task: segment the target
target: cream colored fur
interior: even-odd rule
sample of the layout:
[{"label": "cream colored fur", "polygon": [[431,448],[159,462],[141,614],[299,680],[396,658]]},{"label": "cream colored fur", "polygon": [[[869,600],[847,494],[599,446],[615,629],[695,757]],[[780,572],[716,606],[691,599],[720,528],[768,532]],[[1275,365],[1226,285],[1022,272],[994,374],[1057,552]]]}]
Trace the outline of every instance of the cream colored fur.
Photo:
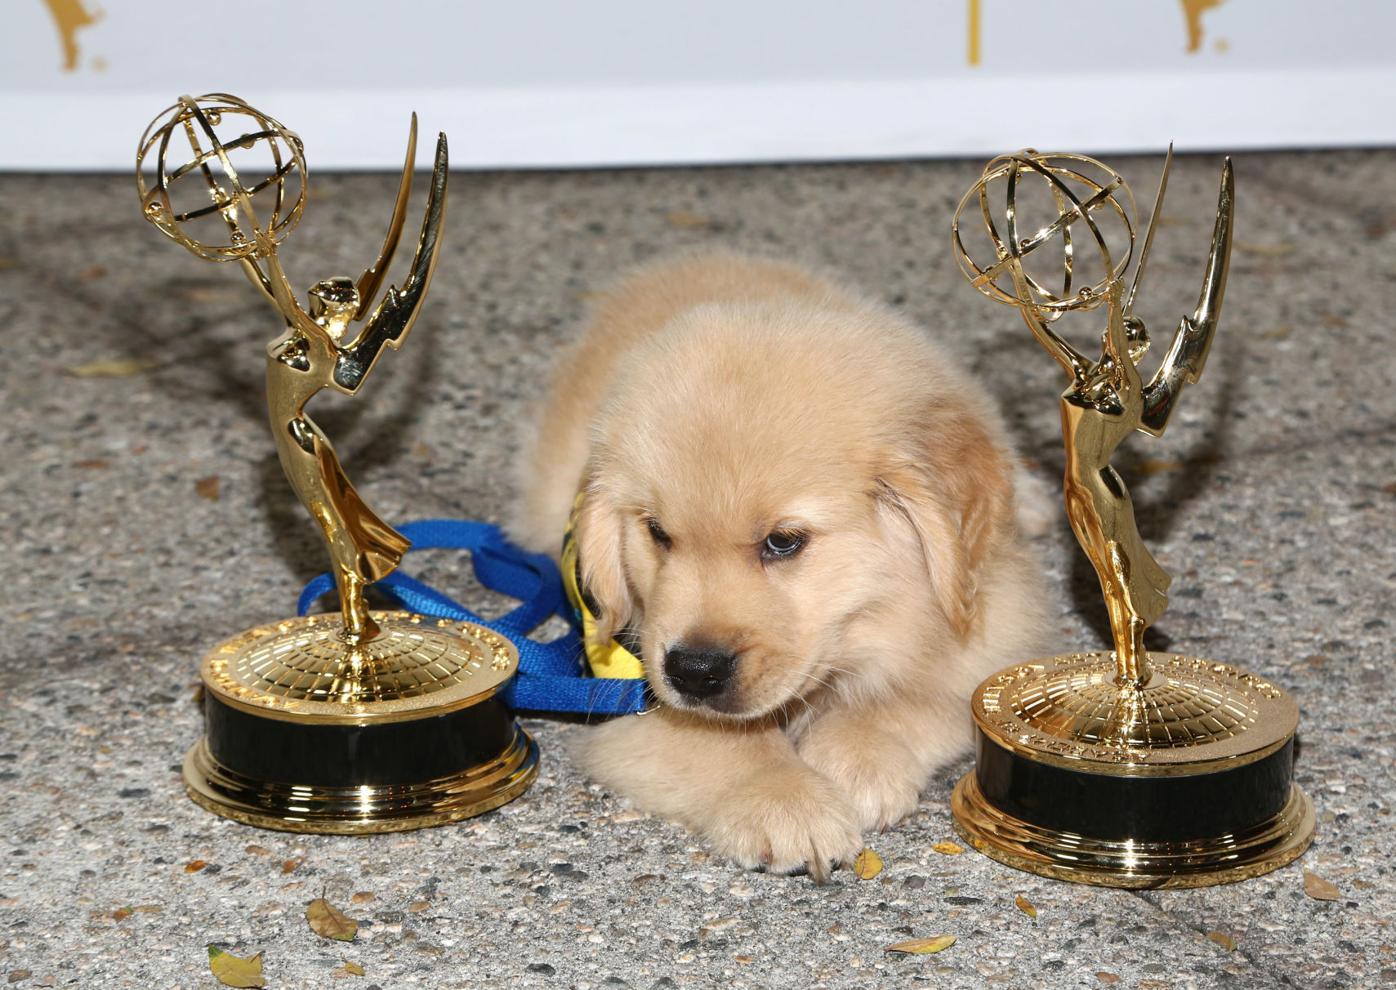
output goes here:
[{"label": "cream colored fur", "polygon": [[[663,708],[589,729],[579,754],[590,776],[647,810],[679,820],[743,866],[826,875],[827,868],[856,856],[865,830],[890,827],[913,811],[932,772],[965,752],[972,738],[967,699],[978,682],[1000,666],[1034,656],[1044,617],[1038,567],[1020,537],[1014,509],[1015,462],[992,398],[903,317],[801,268],[753,258],[720,255],[682,257],[640,270],[601,295],[578,346],[562,360],[521,466],[521,502],[511,531],[527,547],[555,552],[577,490],[588,491],[578,530],[584,582],[600,606],[604,635],[624,624],[638,632],[650,682]],[[684,700],[664,678],[663,656],[670,646],[695,639],[727,645],[739,654],[731,697],[720,712]],[[773,527],[808,533],[806,548],[789,560],[762,561],[758,547]],[[649,534],[652,518],[673,538],[667,550]]]}]

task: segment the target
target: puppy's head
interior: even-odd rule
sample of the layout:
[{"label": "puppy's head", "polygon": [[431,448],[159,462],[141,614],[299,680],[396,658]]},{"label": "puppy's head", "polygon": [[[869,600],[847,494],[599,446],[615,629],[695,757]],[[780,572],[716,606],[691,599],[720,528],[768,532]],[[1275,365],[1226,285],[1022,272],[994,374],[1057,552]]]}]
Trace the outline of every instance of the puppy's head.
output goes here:
[{"label": "puppy's head", "polygon": [[925,629],[948,638],[968,637],[975,626],[978,572],[1008,514],[1010,495],[1003,454],[959,384],[913,334],[890,315],[837,306],[751,305],[696,309],[629,358],[594,435],[584,503],[577,529],[584,587],[599,609],[598,637],[607,638],[625,626],[635,632],[653,690],[666,704],[734,718],[760,717],[824,690],[857,690],[887,683],[896,662],[860,647],[859,625],[905,621],[908,601],[924,611],[925,623],[906,633],[910,651],[929,645]]}]

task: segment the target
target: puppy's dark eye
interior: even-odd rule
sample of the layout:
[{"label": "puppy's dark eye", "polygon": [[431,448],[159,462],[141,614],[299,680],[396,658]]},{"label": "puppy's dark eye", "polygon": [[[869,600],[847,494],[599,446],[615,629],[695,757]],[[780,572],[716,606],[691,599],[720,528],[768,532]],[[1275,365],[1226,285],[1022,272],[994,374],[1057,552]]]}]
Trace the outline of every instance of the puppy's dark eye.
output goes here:
[{"label": "puppy's dark eye", "polygon": [[769,534],[762,545],[761,552],[763,559],[770,560],[791,557],[800,551],[806,543],[806,538],[804,534],[793,531],[778,530]]},{"label": "puppy's dark eye", "polygon": [[673,543],[672,539],[655,518],[647,518],[646,525],[649,533],[656,544],[665,549],[671,548]]}]

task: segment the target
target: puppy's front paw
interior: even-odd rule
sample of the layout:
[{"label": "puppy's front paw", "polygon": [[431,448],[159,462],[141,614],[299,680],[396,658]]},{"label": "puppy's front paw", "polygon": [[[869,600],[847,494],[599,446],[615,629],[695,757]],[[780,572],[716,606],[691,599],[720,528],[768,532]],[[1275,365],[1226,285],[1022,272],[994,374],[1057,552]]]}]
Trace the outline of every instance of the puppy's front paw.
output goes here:
[{"label": "puppy's front paw", "polygon": [[830,782],[810,771],[796,777],[786,775],[737,785],[713,811],[703,830],[718,852],[746,867],[784,874],[808,872],[817,883],[824,883],[833,867],[852,862],[862,847],[862,838],[853,813],[846,800]]},{"label": "puppy's front paw", "polygon": [[721,854],[749,868],[761,868],[780,873],[809,872],[819,883],[827,879],[831,867],[854,859],[862,846],[857,818],[841,790],[798,760],[788,738],[778,728],[763,732],[741,732],[662,709],[653,715],[618,719],[584,733],[576,753],[589,775],[645,809],[678,820],[703,835]]},{"label": "puppy's front paw", "polygon": [[915,771],[916,761],[910,752],[890,743],[874,748],[866,739],[861,747],[827,735],[811,735],[799,749],[802,759],[841,789],[849,802],[856,822],[863,829],[885,830],[910,815],[918,807],[922,782]]},{"label": "puppy's front paw", "polygon": [[652,720],[631,716],[611,720],[573,736],[569,746],[570,753],[584,768],[589,777],[633,799],[645,799],[643,779],[649,769],[647,759],[655,748],[646,737],[647,731],[655,729]]}]

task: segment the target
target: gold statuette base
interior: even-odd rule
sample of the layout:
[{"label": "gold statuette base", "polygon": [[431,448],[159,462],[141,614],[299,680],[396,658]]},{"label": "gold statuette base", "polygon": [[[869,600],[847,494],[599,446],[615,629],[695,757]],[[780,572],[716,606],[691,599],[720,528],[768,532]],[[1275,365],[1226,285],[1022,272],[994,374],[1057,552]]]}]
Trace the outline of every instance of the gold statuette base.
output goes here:
[{"label": "gold statuette base", "polygon": [[1191,840],[1143,842],[1099,839],[1041,828],[1005,813],[985,799],[973,771],[960,780],[952,795],[952,810],[957,830],[975,849],[1008,866],[1058,880],[1128,889],[1189,888],[1236,882],[1273,871],[1297,859],[1310,845],[1315,825],[1312,804],[1302,790],[1292,784],[1288,802],[1276,816],[1244,832]]},{"label": "gold statuette base", "polygon": [[1144,684],[1119,683],[1113,653],[1101,652],[1052,657],[1005,669],[979,685],[971,704],[977,732],[977,766],[958,783],[951,800],[956,828],[976,849],[1009,866],[1068,881],[1127,888],[1192,887],[1231,882],[1269,872],[1296,859],[1313,839],[1314,815],[1310,801],[1294,783],[1293,758],[1298,711],[1293,699],[1278,686],[1230,665],[1179,655],[1149,653],[1150,678]]},{"label": "gold statuette base", "polygon": [[187,793],[197,804],[217,815],[252,826],[281,831],[323,834],[371,834],[418,829],[464,820],[505,805],[526,791],[538,772],[537,743],[520,727],[515,726],[515,737],[508,749],[492,762],[475,766],[456,774],[409,785],[311,786],[252,780],[225,767],[212,757],[205,739],[198,742],[187,755],[183,770]]},{"label": "gold statuette base", "polygon": [[497,695],[517,669],[517,650],[505,637],[472,623],[426,617],[406,612],[373,612],[379,634],[363,641],[346,636],[339,614],[313,615],[265,625],[231,638],[209,652],[203,666],[205,736],[186,756],[185,785],[194,802],[219,815],[259,827],[295,832],[351,834],[407,830],[460,820],[497,808],[523,793],[537,774],[538,750]]}]

